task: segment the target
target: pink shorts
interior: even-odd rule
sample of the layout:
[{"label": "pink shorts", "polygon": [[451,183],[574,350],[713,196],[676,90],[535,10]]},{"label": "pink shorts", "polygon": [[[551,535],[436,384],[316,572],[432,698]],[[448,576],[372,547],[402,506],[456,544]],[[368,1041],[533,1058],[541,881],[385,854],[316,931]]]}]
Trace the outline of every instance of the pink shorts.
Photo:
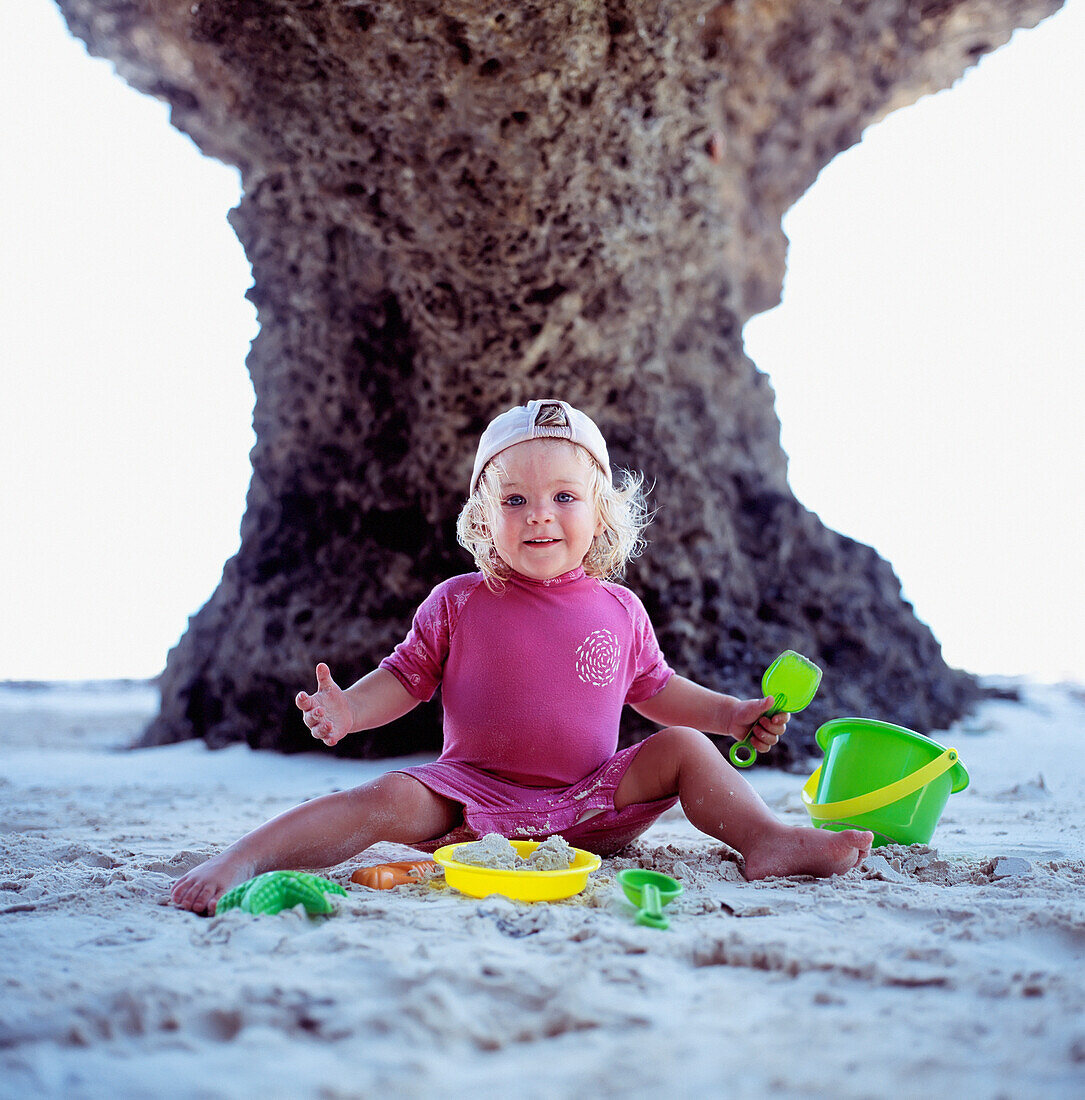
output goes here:
[{"label": "pink shorts", "polygon": [[464,822],[443,837],[411,845],[429,853],[446,844],[469,841],[494,832],[512,839],[540,840],[559,832],[571,845],[605,856],[614,854],[642,834],[661,814],[678,802],[676,797],[626,806],[620,810],[614,809],[614,795],[626,772],[644,742],[622,750],[589,776],[570,787],[540,788],[519,785],[463,763],[443,761],[402,769],[435,793],[463,805]]}]

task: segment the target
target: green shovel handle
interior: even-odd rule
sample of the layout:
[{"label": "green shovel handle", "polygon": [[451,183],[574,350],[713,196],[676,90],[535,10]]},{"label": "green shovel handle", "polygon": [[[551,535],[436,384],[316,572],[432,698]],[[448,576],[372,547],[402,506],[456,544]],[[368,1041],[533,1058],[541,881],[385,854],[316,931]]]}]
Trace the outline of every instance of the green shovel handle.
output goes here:
[{"label": "green shovel handle", "polygon": [[780,700],[776,700],[777,705],[759,717],[743,740],[732,745],[729,750],[728,757],[733,765],[740,768],[747,768],[755,762],[758,754],[750,743],[754,730],[761,718],[770,717],[782,711]]},{"label": "green shovel handle", "polygon": [[757,752],[749,743],[752,736],[752,731],[740,742],[734,743],[730,748],[728,754],[729,759],[734,766],[741,768],[746,768],[752,765],[758,756]]}]

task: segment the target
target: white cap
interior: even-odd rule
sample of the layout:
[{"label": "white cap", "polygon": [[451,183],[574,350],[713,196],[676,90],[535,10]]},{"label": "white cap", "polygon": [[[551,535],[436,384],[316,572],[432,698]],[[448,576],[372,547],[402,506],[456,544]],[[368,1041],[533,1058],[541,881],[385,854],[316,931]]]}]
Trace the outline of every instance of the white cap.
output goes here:
[{"label": "white cap", "polygon": [[[613,480],[606,443],[596,424],[587,415],[562,401],[549,399],[531,401],[525,406],[517,406],[499,415],[486,428],[480,440],[471,477],[471,493],[475,491],[480,477],[487,463],[501,452],[519,443],[537,439],[565,439],[584,447],[601,467],[609,482]],[[556,406],[565,414],[563,418],[552,415]],[[554,422],[539,425],[540,418]]]}]

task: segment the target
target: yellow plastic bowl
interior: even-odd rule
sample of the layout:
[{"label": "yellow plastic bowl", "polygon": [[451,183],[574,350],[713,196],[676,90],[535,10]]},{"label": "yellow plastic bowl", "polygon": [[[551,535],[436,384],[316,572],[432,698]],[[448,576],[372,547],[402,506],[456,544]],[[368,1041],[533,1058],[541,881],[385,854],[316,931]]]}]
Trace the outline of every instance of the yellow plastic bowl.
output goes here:
[{"label": "yellow plastic bowl", "polygon": [[[582,891],[587,884],[588,875],[598,869],[601,864],[601,857],[583,850],[574,848],[575,857],[568,870],[538,871],[512,871],[482,867],[460,862],[454,858],[454,853],[459,844],[443,846],[433,854],[433,859],[444,868],[446,883],[465,894],[479,899],[496,893],[521,901],[552,901],[570,897]],[[521,857],[526,859],[538,846],[540,842],[512,840],[511,844]]]}]

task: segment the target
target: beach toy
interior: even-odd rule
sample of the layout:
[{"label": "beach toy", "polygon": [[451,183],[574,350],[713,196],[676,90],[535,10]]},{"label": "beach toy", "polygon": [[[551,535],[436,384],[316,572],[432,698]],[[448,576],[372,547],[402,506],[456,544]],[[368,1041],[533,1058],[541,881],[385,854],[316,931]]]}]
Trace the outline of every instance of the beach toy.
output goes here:
[{"label": "beach toy", "polygon": [[379,890],[389,889],[399,885],[422,882],[428,877],[439,870],[439,864],[432,860],[414,860],[380,864],[356,869],[351,876],[351,881],[366,887]]},{"label": "beach toy", "polygon": [[[569,868],[564,870],[543,871],[494,869],[460,862],[455,859],[455,849],[460,845],[452,844],[438,849],[433,855],[434,860],[444,867],[446,882],[462,893],[477,898],[500,894],[516,900],[529,901],[553,901],[573,896],[585,888],[589,874],[597,870],[601,863],[599,856],[577,848],[573,849],[575,856]],[[511,840],[511,845],[524,860],[538,847],[540,842]]]},{"label": "beach toy", "polygon": [[[763,696],[773,696],[775,705],[763,717],[785,712],[794,713],[803,710],[812,700],[822,679],[822,670],[807,658],[792,650],[788,650],[778,656],[764,673],[761,684]],[[757,752],[749,743],[753,734],[753,729],[743,740],[732,745],[728,754],[731,763],[740,768],[748,767],[756,760]]]},{"label": "beach toy", "polygon": [[662,873],[646,869],[627,869],[618,872],[616,877],[626,897],[638,910],[635,919],[637,924],[660,929],[668,929],[669,921],[662,911],[664,906],[682,893],[683,887],[677,880]]},{"label": "beach toy", "polygon": [[274,914],[300,904],[312,915],[334,914],[335,908],[325,895],[331,893],[346,896],[345,888],[334,882],[302,871],[272,871],[243,882],[221,897],[216,906],[216,916],[234,907],[253,914]]},{"label": "beach toy", "polygon": [[966,789],[970,779],[954,748],[945,748],[935,741],[903,727],[871,719],[843,718],[827,722],[814,735],[826,757],[803,787],[802,798],[814,826],[837,831],[848,828],[869,829],[874,833],[874,848],[891,842],[906,845],[929,842],[950,794]]}]

